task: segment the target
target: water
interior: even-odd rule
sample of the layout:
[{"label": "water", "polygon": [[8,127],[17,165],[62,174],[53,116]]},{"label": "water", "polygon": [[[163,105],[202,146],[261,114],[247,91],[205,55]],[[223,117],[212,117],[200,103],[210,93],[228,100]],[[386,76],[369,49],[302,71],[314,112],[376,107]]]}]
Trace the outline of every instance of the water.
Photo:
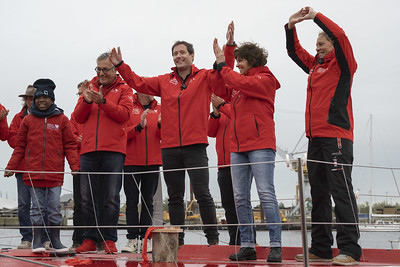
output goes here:
[{"label": "water", "polygon": [[[361,232],[359,243],[362,248],[369,248],[390,249],[391,247],[390,240],[396,240],[400,239],[400,232]],[[18,229],[0,229],[0,247],[16,248],[20,244],[21,237]],[[283,246],[292,247],[299,247],[302,243],[300,230],[288,230],[286,231],[282,231],[282,242]],[[201,230],[185,230],[185,244],[207,244],[204,234]],[[61,238],[64,245],[68,247],[72,246],[72,230],[61,230]],[[268,231],[257,231],[257,243],[261,246],[268,246],[269,239],[268,236]],[[118,249],[121,250],[125,245],[127,241],[126,236],[126,230],[118,230],[118,240],[116,244]],[[220,230],[220,244],[223,245],[228,243],[229,237],[227,230]],[[308,231],[308,242],[309,246],[311,239],[310,234]],[[334,247],[336,247],[336,243],[335,241]]]}]

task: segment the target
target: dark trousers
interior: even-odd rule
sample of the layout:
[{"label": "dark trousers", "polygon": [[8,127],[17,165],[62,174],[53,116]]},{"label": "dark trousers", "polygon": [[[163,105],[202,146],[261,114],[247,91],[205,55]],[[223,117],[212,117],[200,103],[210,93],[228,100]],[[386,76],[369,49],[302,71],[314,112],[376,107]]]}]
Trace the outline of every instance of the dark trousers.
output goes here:
[{"label": "dark trousers", "polygon": [[[199,205],[201,219],[204,224],[212,224],[216,226],[204,226],[204,232],[209,244],[218,241],[218,236],[215,205],[209,189],[209,173],[208,168],[201,168],[203,169],[188,170],[189,177],[195,197]],[[196,144],[187,146],[162,149],[163,170],[198,167],[208,167],[208,160],[205,144]],[[184,195],[185,191],[185,171],[164,172],[164,177],[167,187],[169,198],[169,212],[171,225],[183,225],[185,222]],[[179,243],[183,244],[183,239],[184,235],[180,234]]]},{"label": "dark trousers", "polygon": [[[228,224],[238,224],[238,222],[234,198],[232,182],[231,171],[230,167],[226,167],[224,168],[218,168],[218,181],[220,192],[222,205],[223,209],[224,207],[226,220]],[[230,238],[229,245],[240,245],[240,232],[237,225],[228,226],[228,230]]]},{"label": "dark trousers", "polygon": [[[81,201],[82,201],[80,186],[80,174],[75,174],[77,175],[73,175],[73,194],[74,204],[73,221],[73,225],[76,226],[83,226],[82,207]],[[81,244],[83,241],[83,235],[84,229],[82,228],[74,228],[73,234],[72,237],[73,242],[76,243]]]},{"label": "dark trousers", "polygon": [[[348,164],[353,164],[353,145],[352,141],[346,139],[330,138],[313,138],[308,145],[308,159],[329,162],[337,162],[337,165],[318,163],[308,161],[307,164],[311,189],[312,203],[312,223],[325,222],[332,222],[332,210],[331,195],[335,203],[335,214],[337,223],[358,223],[358,217],[357,206],[353,190],[351,174],[352,166],[342,166],[341,163]],[[337,244],[341,254],[348,255],[358,261],[362,253],[361,248],[358,244],[359,232],[357,225],[339,225],[337,227]],[[333,245],[332,226],[327,224],[312,224],[312,239],[310,252],[321,257],[328,258],[332,258],[332,251],[331,246]]]},{"label": "dark trousers", "polygon": [[[157,189],[159,177],[159,172],[153,172],[155,173],[133,174],[124,174],[124,190],[126,197],[126,218],[128,226],[134,226],[143,225],[147,226],[153,224],[153,212],[154,208],[153,203],[153,197]],[[143,240],[148,227],[142,227],[138,228],[127,228],[127,239],[134,239],[139,237]],[[157,165],[153,165],[151,166],[124,166],[124,172],[135,172],[158,171],[160,167]],[[140,217],[138,210],[139,197],[141,195],[141,201]]]},{"label": "dark trousers", "polygon": [[[117,226],[119,217],[120,205],[120,198],[119,194],[122,186],[122,174],[125,155],[117,152],[103,151],[86,153],[81,156],[81,172],[95,172],[92,174],[80,174],[81,186],[83,225],[90,227],[85,229],[83,235],[84,239],[90,239],[94,241],[108,240],[116,242],[118,238],[116,227],[111,227],[96,229],[96,225],[103,226]],[[108,174],[99,174],[99,172],[105,172]],[[104,199],[103,203],[100,201]],[[99,230],[101,234],[99,237]]]}]

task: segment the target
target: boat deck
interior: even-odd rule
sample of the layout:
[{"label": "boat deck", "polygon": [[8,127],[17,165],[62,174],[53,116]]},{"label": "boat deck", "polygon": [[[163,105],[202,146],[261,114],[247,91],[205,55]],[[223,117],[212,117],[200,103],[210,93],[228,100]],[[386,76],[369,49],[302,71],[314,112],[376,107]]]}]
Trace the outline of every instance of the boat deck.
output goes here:
[{"label": "boat deck", "polygon": [[[149,262],[143,262],[142,255],[130,253],[107,254],[103,253],[89,254],[80,254],[70,257],[50,257],[49,253],[41,255],[33,254],[30,250],[12,249],[6,250],[4,248],[0,254],[0,266],[4,266],[8,267],[19,266],[29,267],[34,266],[100,266],[104,267],[113,266],[154,266],[159,267],[186,266],[190,267],[199,266],[215,267],[220,266],[288,266],[303,266],[303,263],[294,260],[295,255],[302,252],[302,248],[296,247],[286,247],[282,248],[282,263],[267,263],[266,260],[270,249],[263,247],[256,247],[258,260],[254,261],[246,261],[236,262],[228,260],[229,255],[239,250],[240,247],[219,245],[218,246],[194,245],[186,245],[178,250],[178,259],[177,263],[160,263],[151,261],[151,254],[148,254]],[[364,249],[360,266],[400,266],[400,250]],[[314,262],[309,265],[316,266],[330,266],[330,263],[318,263]],[[338,251],[334,249],[335,256]],[[75,263],[70,259],[76,259]]]}]

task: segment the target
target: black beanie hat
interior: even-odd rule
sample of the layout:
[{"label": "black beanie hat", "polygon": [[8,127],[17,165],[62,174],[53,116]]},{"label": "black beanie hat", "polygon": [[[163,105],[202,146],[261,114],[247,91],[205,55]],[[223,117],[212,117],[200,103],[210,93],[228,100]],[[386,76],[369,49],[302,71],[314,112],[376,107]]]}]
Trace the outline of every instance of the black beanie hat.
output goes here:
[{"label": "black beanie hat", "polygon": [[55,99],[55,96],[54,91],[56,87],[55,83],[52,80],[48,79],[38,79],[38,80],[34,82],[33,86],[36,88],[36,92],[34,94],[34,101],[36,97],[44,95],[45,96],[47,96],[53,100],[54,103]]}]

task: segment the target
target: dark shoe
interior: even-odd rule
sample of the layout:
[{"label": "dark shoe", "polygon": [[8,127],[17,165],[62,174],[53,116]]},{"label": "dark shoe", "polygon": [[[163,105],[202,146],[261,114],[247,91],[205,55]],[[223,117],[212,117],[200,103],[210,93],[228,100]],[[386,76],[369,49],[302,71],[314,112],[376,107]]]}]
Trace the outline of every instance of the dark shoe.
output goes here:
[{"label": "dark shoe", "polygon": [[231,254],[229,258],[231,260],[236,261],[253,260],[257,260],[256,250],[254,248],[248,247],[242,247],[238,253],[236,254]]},{"label": "dark shoe", "polygon": [[64,246],[61,242],[60,237],[60,228],[51,228],[50,230],[50,234],[51,244],[52,248],[57,252],[62,253],[68,252],[68,248]]},{"label": "dark shoe", "polygon": [[42,253],[46,252],[46,250],[43,245],[42,238],[42,233],[44,228],[39,228],[42,226],[38,226],[38,228],[34,227],[33,228],[33,234],[32,251],[34,253]]},{"label": "dark shoe", "polygon": [[268,262],[282,262],[282,260],[281,247],[272,247],[271,246],[269,255],[267,261]]},{"label": "dark shoe", "polygon": [[217,239],[210,239],[209,238],[208,243],[209,246],[214,245],[218,245],[219,244],[219,240]]}]

